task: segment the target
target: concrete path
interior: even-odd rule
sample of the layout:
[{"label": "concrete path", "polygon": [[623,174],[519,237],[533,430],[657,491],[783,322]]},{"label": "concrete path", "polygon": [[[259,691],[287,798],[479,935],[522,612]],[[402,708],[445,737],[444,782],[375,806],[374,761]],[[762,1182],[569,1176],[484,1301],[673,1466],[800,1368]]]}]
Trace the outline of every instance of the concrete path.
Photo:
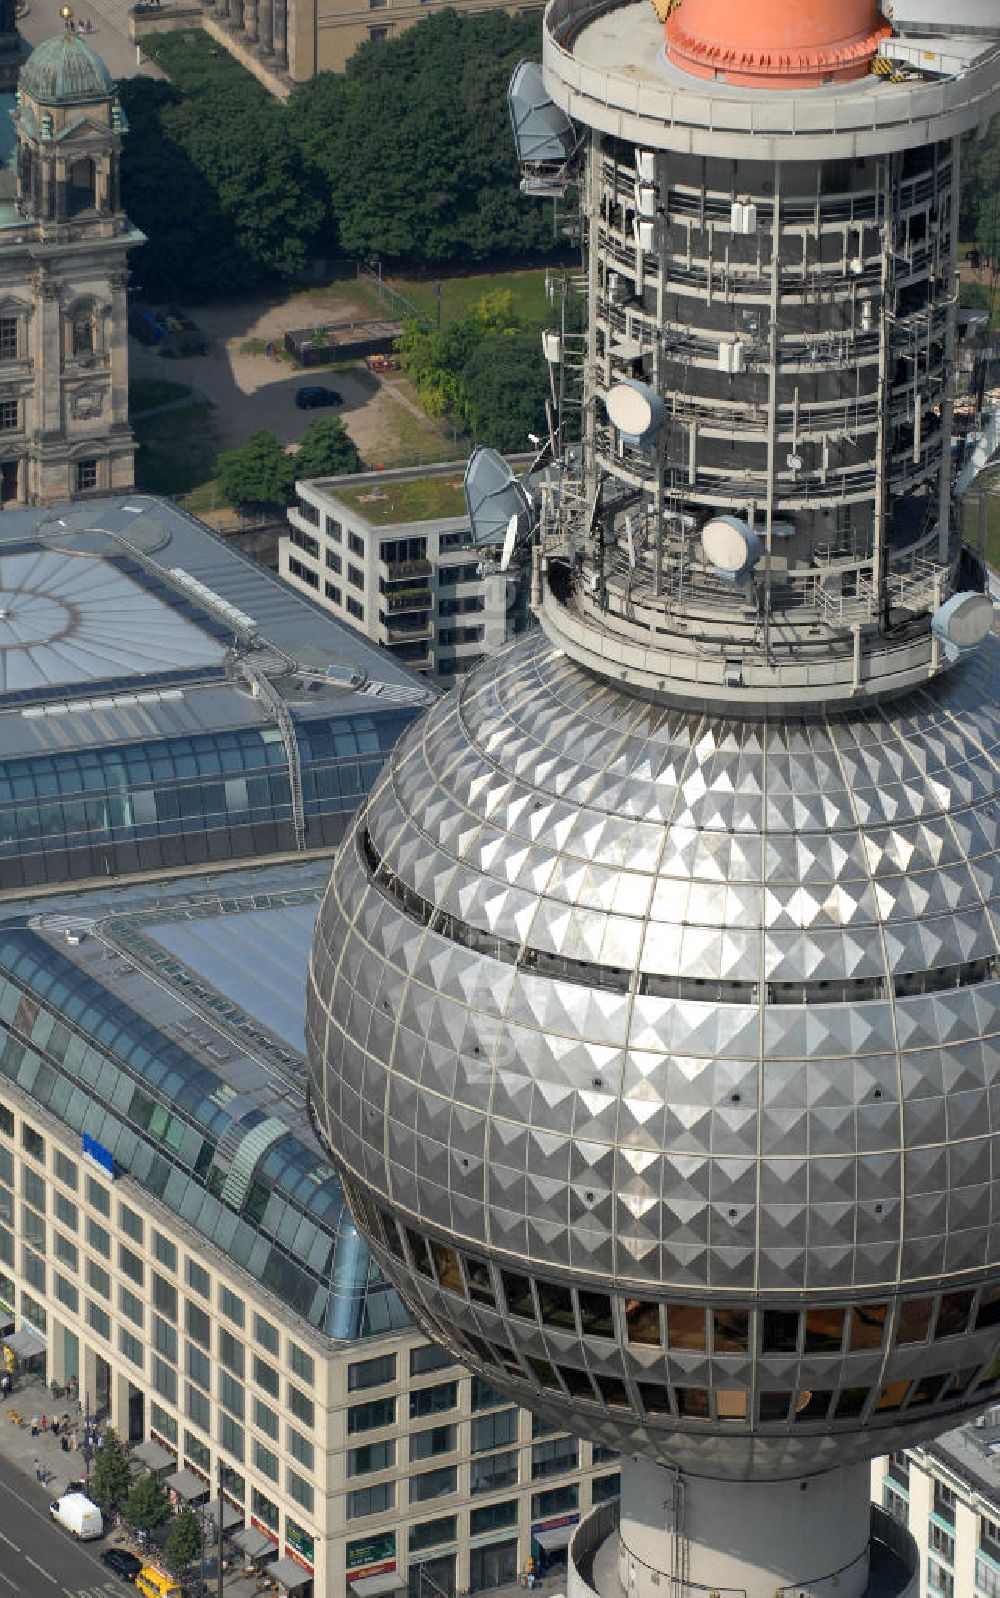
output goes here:
[{"label": "concrete path", "polygon": [[[131,0],[71,0],[77,18],[90,20],[94,29],[86,38],[118,80],[141,74],[163,79],[164,75],[155,64],[141,56],[127,36],[127,21]],[[59,15],[60,7],[66,0],[30,0],[25,14],[18,18],[18,28],[26,43],[33,47],[63,30],[64,24]]]}]

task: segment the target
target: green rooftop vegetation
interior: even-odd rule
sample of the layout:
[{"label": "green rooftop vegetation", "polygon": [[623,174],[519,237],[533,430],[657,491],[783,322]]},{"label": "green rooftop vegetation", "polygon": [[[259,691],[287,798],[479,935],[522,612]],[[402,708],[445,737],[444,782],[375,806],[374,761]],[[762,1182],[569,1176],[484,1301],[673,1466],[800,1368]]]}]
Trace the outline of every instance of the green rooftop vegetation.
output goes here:
[{"label": "green rooftop vegetation", "polygon": [[335,486],[333,490],[342,502],[359,512],[371,524],[377,526],[466,516],[466,508],[461,474],[391,479],[347,487]]}]

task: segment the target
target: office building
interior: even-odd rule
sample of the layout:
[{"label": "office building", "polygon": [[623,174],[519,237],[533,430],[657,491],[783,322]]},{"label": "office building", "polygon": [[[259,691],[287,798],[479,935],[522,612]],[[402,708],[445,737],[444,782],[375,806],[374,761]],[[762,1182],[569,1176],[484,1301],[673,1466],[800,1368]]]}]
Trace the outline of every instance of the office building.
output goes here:
[{"label": "office building", "polygon": [[921,1598],[997,1598],[1000,1593],[1000,1467],[998,1457],[1000,1412],[995,1407],[971,1422],[911,1449],[873,1462],[873,1499],[909,1531],[918,1547],[921,1571]]},{"label": "office building", "polygon": [[580,1513],[616,1487],[614,1458],[533,1421],[426,1343],[358,1236],[309,1119],[303,1037],[305,968],[332,847],[399,733],[435,690],[171,505],[135,493],[115,499],[6,513],[0,520],[0,1319],[11,1354],[61,1385],[73,1379],[92,1412],[107,1417],[184,1502],[214,1500],[221,1466],[225,1519],[235,1541],[287,1591],[363,1597],[431,1579],[447,1592],[494,1586],[566,1542]]},{"label": "office building", "polygon": [[991,1130],[1000,1050],[1000,652],[982,563],[961,542],[962,490],[997,445],[997,416],[980,407],[962,441],[953,440],[960,143],[1000,106],[1000,31],[965,35],[961,0],[916,38],[869,0],[671,0],[659,6],[550,0],[541,68],[521,63],[510,90],[524,186],[538,194],[577,193],[587,243],[583,351],[566,323],[545,358],[582,369],[582,414],[558,417],[552,468],[526,486],[490,468],[493,522],[505,494],[541,625],[478,668],[405,733],[338,853],[312,951],[307,1031],[314,1116],[364,1237],[422,1324],[471,1368],[550,1421],[622,1452],[620,1501],[595,1509],[569,1547],[574,1598],[797,1594],[902,1598],[919,1590],[916,1542],[870,1495],[870,1459],[926,1444],[1000,1398],[1000,1222]]},{"label": "office building", "polygon": [[279,550],[279,574],[399,661],[447,686],[524,628],[530,621],[525,588],[513,573],[500,572],[488,551],[474,549],[462,486],[464,462],[418,469],[377,472],[299,482]]}]

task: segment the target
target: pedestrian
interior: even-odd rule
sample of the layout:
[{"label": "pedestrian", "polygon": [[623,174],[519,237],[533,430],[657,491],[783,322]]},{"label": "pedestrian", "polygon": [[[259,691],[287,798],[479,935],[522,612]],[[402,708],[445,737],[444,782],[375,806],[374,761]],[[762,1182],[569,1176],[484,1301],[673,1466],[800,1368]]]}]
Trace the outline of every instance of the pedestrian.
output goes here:
[{"label": "pedestrian", "polygon": [[36,1480],[40,1482],[42,1479],[42,1472],[40,1460],[36,1457],[33,1460],[34,1471]]},{"label": "pedestrian", "polygon": [[39,1427],[38,1416],[37,1414],[33,1414],[31,1418],[30,1424],[31,1436],[37,1436]]},{"label": "pedestrian", "polygon": [[47,1429],[47,1419],[45,1414],[42,1414],[40,1422],[41,1431],[44,1433]]}]

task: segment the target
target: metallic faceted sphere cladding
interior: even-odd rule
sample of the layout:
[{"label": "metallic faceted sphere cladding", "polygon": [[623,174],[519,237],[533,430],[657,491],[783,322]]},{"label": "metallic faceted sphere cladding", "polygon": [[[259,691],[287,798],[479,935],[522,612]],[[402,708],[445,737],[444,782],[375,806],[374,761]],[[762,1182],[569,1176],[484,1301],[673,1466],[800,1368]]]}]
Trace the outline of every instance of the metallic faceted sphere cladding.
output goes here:
[{"label": "metallic faceted sphere cladding", "polygon": [[823,719],[731,720],[658,707],[588,675],[536,632],[486,663],[405,735],[340,852],[320,917],[310,973],[309,1024],[313,1108],[366,1237],[420,1320],[502,1388],[555,1421],[613,1447],[716,1476],[790,1477],[913,1444],[991,1400],[1000,1372],[1000,984],[997,967],[1000,646],[990,640],[975,658],[905,699]]}]

